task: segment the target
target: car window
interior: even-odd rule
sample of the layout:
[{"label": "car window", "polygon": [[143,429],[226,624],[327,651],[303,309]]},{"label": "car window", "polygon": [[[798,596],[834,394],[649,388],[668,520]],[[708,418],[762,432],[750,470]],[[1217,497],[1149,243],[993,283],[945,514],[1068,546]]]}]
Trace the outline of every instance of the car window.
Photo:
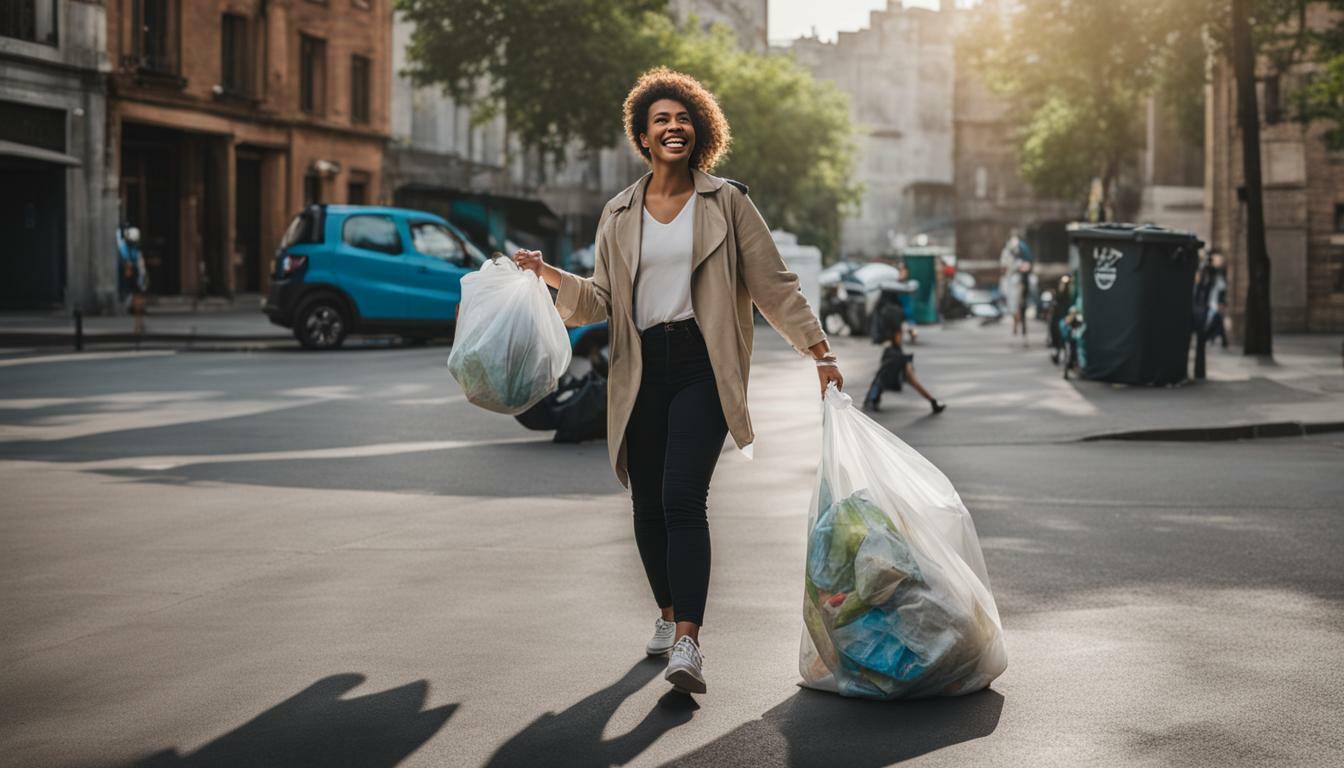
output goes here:
[{"label": "car window", "polygon": [[411,224],[411,231],[415,250],[425,255],[442,259],[461,266],[465,252],[462,244],[445,226],[432,222],[416,222]]},{"label": "car window", "polygon": [[391,218],[383,216],[359,215],[348,218],[343,225],[342,234],[344,242],[353,247],[393,254],[399,254],[403,251],[395,223]]},{"label": "car window", "polygon": [[320,243],[322,240],[320,223],[321,219],[319,208],[313,207],[301,212],[292,220],[282,238],[280,247],[284,248],[303,243]]},{"label": "car window", "polygon": [[479,268],[489,257],[468,238],[464,236],[461,240],[465,246],[470,262],[466,265],[470,268]]}]

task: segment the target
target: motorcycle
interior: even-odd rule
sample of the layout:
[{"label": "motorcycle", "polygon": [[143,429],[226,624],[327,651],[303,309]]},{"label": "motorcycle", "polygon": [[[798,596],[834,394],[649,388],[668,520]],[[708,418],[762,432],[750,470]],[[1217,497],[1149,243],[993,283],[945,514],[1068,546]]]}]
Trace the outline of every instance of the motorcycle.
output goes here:
[{"label": "motorcycle", "polygon": [[982,325],[992,324],[1002,319],[1006,313],[1006,304],[998,288],[984,288],[977,285],[974,276],[964,272],[957,272],[948,283],[943,302],[943,315],[950,319],[976,318],[980,320]]}]

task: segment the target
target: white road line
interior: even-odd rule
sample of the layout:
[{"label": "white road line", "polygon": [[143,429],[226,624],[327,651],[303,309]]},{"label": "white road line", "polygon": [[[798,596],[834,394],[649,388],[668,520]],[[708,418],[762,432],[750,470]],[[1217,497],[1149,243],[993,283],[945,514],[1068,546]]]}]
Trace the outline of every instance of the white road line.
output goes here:
[{"label": "white road line", "polygon": [[136,456],[85,462],[38,462],[28,461],[2,462],[12,464],[39,464],[47,468],[63,470],[90,471],[117,469],[133,469],[147,471],[164,471],[192,465],[277,461],[364,458],[485,446],[533,443],[551,445],[550,438],[522,437],[475,440],[425,441],[386,443],[318,449],[225,454]]},{"label": "white road line", "polygon": [[0,359],[0,367],[49,363],[72,362],[128,358],[153,357],[176,355],[178,351],[172,350],[147,350],[143,351],[99,352],[89,352],[54,355],[45,355],[29,357],[6,359]]}]

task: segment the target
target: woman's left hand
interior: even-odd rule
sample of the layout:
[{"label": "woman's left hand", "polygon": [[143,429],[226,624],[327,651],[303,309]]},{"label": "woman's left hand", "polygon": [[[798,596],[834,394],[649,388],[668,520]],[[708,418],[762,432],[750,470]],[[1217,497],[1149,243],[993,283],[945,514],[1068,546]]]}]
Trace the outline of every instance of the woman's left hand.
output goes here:
[{"label": "woman's left hand", "polygon": [[839,390],[843,390],[844,379],[837,365],[818,365],[817,370],[820,382],[821,396],[825,397],[827,387],[830,383],[834,383]]}]

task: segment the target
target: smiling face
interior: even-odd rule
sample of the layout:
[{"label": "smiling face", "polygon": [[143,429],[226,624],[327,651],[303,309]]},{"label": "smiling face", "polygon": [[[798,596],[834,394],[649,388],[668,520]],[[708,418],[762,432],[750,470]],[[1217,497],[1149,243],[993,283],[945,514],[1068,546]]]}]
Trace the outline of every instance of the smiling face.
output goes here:
[{"label": "smiling face", "polygon": [[696,136],[690,113],[682,103],[671,99],[660,99],[650,105],[648,113],[648,131],[640,134],[640,144],[650,152],[655,162],[671,163],[687,163],[694,149]]}]

